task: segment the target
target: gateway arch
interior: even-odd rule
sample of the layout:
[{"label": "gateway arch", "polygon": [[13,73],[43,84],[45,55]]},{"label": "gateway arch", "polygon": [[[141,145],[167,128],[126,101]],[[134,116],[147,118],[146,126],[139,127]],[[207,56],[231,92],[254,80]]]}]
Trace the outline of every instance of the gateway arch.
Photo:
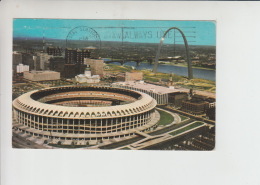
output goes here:
[{"label": "gateway arch", "polygon": [[189,52],[189,48],[187,40],[184,34],[179,28],[175,27],[172,27],[170,28],[166,31],[165,32],[160,41],[160,43],[157,51],[154,65],[153,70],[154,73],[158,72],[157,71],[158,66],[158,62],[160,55],[161,48],[163,44],[164,40],[165,37],[168,32],[173,29],[178,30],[181,34],[184,41],[186,51],[186,55],[188,66],[188,78],[191,79],[193,78],[193,75],[191,62]]}]

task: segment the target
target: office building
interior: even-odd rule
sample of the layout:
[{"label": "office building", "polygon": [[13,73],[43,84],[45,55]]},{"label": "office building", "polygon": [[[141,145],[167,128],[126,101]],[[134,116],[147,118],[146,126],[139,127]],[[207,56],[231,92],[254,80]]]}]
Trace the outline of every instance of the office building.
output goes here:
[{"label": "office building", "polygon": [[60,74],[59,72],[51,71],[25,71],[24,74],[24,78],[31,81],[42,81],[59,80],[60,78]]}]

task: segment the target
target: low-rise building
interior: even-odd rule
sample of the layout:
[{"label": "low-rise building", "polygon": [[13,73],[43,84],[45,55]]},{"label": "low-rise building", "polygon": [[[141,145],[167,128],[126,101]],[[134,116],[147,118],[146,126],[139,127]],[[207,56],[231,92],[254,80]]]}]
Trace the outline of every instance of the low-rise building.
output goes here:
[{"label": "low-rise building", "polygon": [[24,74],[24,78],[28,80],[35,81],[42,81],[59,80],[60,78],[60,74],[59,72],[51,71],[25,71]]},{"label": "low-rise building", "polygon": [[187,100],[182,102],[182,105],[181,110],[182,110],[186,112],[188,112],[192,114],[199,115],[205,114],[207,109],[209,109],[209,102],[204,101],[200,101],[192,99],[191,100]]},{"label": "low-rise building", "polygon": [[134,90],[142,92],[148,94],[156,100],[159,105],[168,104],[169,102],[169,94],[172,93],[180,92],[184,91],[182,89],[178,89],[171,87],[166,87],[152,84],[146,83],[143,81],[129,81],[127,82],[117,82],[112,84],[113,87],[117,87]]},{"label": "low-rise building", "polygon": [[79,83],[99,83],[100,81],[100,76],[98,75],[93,75],[92,77],[91,72],[89,66],[87,66],[86,70],[85,68],[85,72],[84,74],[80,74],[76,76],[75,77],[76,81]]},{"label": "low-rise building", "polygon": [[125,81],[138,81],[143,80],[143,73],[141,72],[126,72],[125,75]]},{"label": "low-rise building", "polygon": [[22,73],[26,71],[29,71],[29,65],[26,65],[21,64],[17,65],[17,69],[16,67],[17,71],[16,69],[17,73]]},{"label": "low-rise building", "polygon": [[170,104],[175,107],[178,108],[180,108],[182,106],[182,102],[188,100],[188,93],[186,92],[176,92],[172,93],[169,93],[169,104]]},{"label": "low-rise building", "polygon": [[99,75],[87,76],[83,75],[85,74],[80,74],[76,76],[75,77],[76,81],[79,83],[99,83],[100,81],[100,77]]}]

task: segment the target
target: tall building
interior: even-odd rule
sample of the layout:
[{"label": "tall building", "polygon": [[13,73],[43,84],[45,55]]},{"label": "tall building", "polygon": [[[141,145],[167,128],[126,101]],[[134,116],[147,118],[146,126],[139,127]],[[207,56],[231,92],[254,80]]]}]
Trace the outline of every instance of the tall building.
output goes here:
[{"label": "tall building", "polygon": [[22,53],[22,64],[29,65],[30,70],[31,69],[34,69],[35,67],[35,62],[33,58],[33,55],[29,53]]},{"label": "tall building", "polygon": [[74,78],[76,75],[84,73],[85,66],[84,63],[84,59],[90,57],[90,50],[88,49],[75,49],[67,48],[65,51],[65,59],[64,74],[65,78]]},{"label": "tall building", "polygon": [[34,68],[31,68],[31,69],[39,71],[40,69],[41,71],[40,66],[40,60],[38,56],[33,56],[34,66]]},{"label": "tall building", "polygon": [[52,56],[51,56],[46,53],[37,53],[36,64],[36,70],[46,70],[50,67],[49,66],[50,61],[49,61]]},{"label": "tall building", "polygon": [[48,55],[57,56],[62,56],[63,49],[59,47],[56,47],[50,46],[48,47],[47,48],[47,53]]},{"label": "tall building", "polygon": [[67,48],[65,51],[65,63],[68,64],[83,64],[84,62],[84,58],[90,58],[90,51],[86,49],[81,49],[83,50],[77,49],[78,50],[74,49]]},{"label": "tall building", "polygon": [[65,58],[57,56],[50,58],[50,70],[58,72],[60,72],[62,77],[66,76],[65,75],[64,72]]},{"label": "tall building", "polygon": [[20,65],[18,64],[22,63],[22,54],[21,53],[13,52],[13,70],[15,70],[17,65]]},{"label": "tall building", "polygon": [[67,78],[74,78],[77,74],[81,74],[79,73],[77,73],[77,68],[76,64],[65,64],[64,67],[64,77]]},{"label": "tall building", "polygon": [[21,63],[22,61],[22,54],[17,52],[13,52],[13,65],[17,65]]},{"label": "tall building", "polygon": [[85,65],[89,65],[91,70],[92,75],[100,75],[98,76],[103,77],[104,75],[104,60],[102,59],[92,59],[86,58],[85,60],[84,58],[84,63]]},{"label": "tall building", "polygon": [[69,49],[69,48],[65,50],[65,63],[68,64],[75,64],[76,62],[76,53],[77,53],[75,49]]}]

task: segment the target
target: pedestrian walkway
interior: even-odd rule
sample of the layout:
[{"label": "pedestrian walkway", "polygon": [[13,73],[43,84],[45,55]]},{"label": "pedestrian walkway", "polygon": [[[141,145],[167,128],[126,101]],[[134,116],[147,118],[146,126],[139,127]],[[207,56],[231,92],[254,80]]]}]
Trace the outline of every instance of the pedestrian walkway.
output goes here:
[{"label": "pedestrian walkway", "polygon": [[147,138],[151,138],[153,136],[151,136],[146,133],[138,131],[135,132],[135,133],[145,137]]}]

